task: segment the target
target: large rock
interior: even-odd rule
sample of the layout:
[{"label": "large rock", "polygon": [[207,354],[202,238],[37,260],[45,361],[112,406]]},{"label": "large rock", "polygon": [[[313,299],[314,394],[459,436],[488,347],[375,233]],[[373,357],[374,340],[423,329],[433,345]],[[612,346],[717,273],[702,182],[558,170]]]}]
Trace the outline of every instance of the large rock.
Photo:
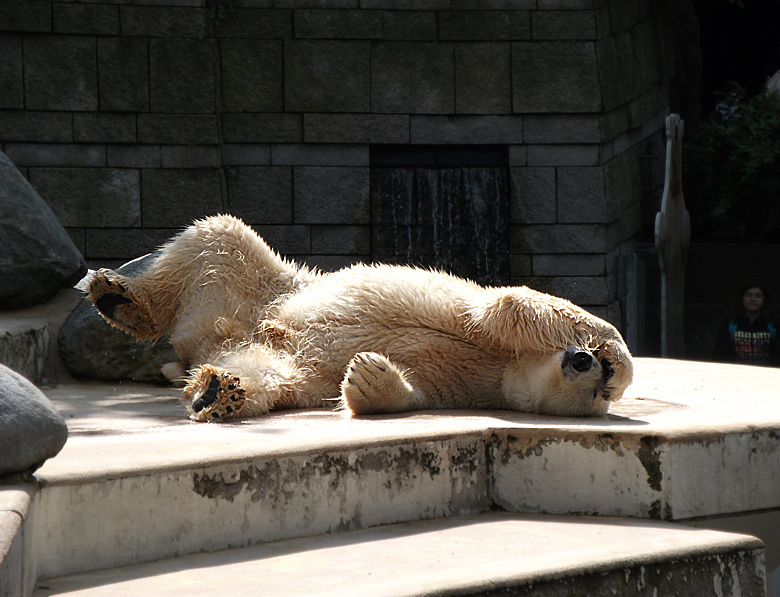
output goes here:
[{"label": "large rock", "polygon": [[[162,365],[179,360],[169,342],[164,339],[154,343],[136,341],[133,337],[109,325],[99,314],[92,304],[85,299],[74,310],[61,327],[58,338],[60,355],[69,372],[76,377],[85,377],[102,380],[115,380],[128,379],[139,382],[164,383],[168,380],[161,373]],[[156,254],[150,254],[127,263],[116,271],[132,277],[143,271],[154,258]]]},{"label": "large rock", "polygon": [[57,219],[44,201],[4,154],[0,151],[0,309],[12,309],[25,307],[44,302],[53,296],[59,289],[72,286],[87,273],[85,261]]},{"label": "large rock", "polygon": [[17,473],[29,473],[41,466],[44,461],[55,456],[63,448],[68,436],[68,431],[66,423],[46,396],[29,381],[5,366],[0,364],[0,477]]}]

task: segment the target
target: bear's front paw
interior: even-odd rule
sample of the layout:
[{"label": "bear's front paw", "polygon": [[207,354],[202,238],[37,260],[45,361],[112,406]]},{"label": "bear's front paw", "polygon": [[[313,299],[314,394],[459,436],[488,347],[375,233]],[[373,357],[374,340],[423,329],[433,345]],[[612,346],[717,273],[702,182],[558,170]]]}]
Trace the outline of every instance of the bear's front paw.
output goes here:
[{"label": "bear's front paw", "polygon": [[114,326],[132,335],[140,340],[155,339],[160,336],[160,330],[147,304],[141,301],[129,288],[129,279],[111,270],[101,268],[94,276],[87,287],[88,298],[107,321]]},{"label": "bear's front paw", "polygon": [[230,374],[228,371],[208,365],[204,365],[194,371],[191,380],[184,389],[182,397],[191,419],[199,422],[222,421],[239,417],[246,400],[246,390],[241,387],[239,378]]},{"label": "bear's front paw", "polygon": [[404,373],[385,357],[376,353],[365,352],[356,354],[348,366],[345,377],[341,385],[343,401],[341,406],[349,409],[354,414],[369,414],[399,412],[411,409],[416,392],[405,378]]},{"label": "bear's front paw", "polygon": [[604,399],[610,401],[618,400],[632,381],[633,373],[633,365],[630,353],[622,342],[608,340],[597,347],[595,354],[601,365],[602,371],[601,393]]}]

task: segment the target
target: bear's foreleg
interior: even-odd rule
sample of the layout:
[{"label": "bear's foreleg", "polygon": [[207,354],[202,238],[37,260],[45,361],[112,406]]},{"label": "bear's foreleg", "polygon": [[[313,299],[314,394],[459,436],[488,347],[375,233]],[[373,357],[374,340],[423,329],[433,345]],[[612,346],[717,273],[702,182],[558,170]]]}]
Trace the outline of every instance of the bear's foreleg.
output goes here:
[{"label": "bear's foreleg", "polygon": [[363,352],[356,355],[349,364],[341,387],[342,393],[341,408],[347,408],[354,414],[367,414],[394,413],[423,408],[424,399],[420,391],[413,387],[403,371],[382,355],[370,352]]},{"label": "bear's foreleg", "polygon": [[630,353],[620,334],[614,326],[564,299],[535,291],[525,287],[491,289],[478,301],[474,301],[466,310],[464,322],[470,340],[481,346],[515,353],[519,356],[525,354],[552,354],[573,346],[591,353],[601,362],[604,372],[605,396],[613,400],[618,399],[631,382],[633,371]]},{"label": "bear's foreleg", "polygon": [[191,419],[198,421],[219,421],[231,419],[253,417],[266,414],[274,408],[282,407],[309,406],[305,401],[298,401],[297,396],[302,390],[305,372],[298,367],[289,355],[276,352],[263,345],[247,344],[218,354],[206,364],[201,365],[191,371],[182,394],[182,401]]}]

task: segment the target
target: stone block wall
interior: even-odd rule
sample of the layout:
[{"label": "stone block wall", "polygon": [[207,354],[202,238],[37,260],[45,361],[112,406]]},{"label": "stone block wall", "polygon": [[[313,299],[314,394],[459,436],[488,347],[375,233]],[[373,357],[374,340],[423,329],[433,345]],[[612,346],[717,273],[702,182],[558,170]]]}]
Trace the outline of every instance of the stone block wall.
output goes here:
[{"label": "stone block wall", "polygon": [[615,258],[654,213],[663,179],[663,125],[668,111],[674,40],[664,2],[648,0],[326,0],[235,0],[222,18],[212,18],[208,0],[2,0],[0,10],[0,147],[48,202],[92,266],[113,266],[149,251],[194,218],[227,211],[245,219],[283,253],[327,269],[371,258],[370,147],[377,144],[438,145],[501,145],[506,147],[511,200],[509,235],[511,283],[523,283],[567,297],[620,324]]}]

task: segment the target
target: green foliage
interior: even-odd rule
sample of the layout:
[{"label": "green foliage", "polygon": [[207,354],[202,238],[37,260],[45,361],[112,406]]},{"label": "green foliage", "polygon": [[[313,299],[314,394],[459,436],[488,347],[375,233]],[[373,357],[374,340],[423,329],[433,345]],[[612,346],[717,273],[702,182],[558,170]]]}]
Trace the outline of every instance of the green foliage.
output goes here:
[{"label": "green foliage", "polygon": [[764,93],[738,102],[733,116],[724,122],[716,113],[713,119],[700,125],[689,137],[685,146],[686,194],[694,220],[705,230],[709,240],[732,242],[780,242],[780,95]]}]

